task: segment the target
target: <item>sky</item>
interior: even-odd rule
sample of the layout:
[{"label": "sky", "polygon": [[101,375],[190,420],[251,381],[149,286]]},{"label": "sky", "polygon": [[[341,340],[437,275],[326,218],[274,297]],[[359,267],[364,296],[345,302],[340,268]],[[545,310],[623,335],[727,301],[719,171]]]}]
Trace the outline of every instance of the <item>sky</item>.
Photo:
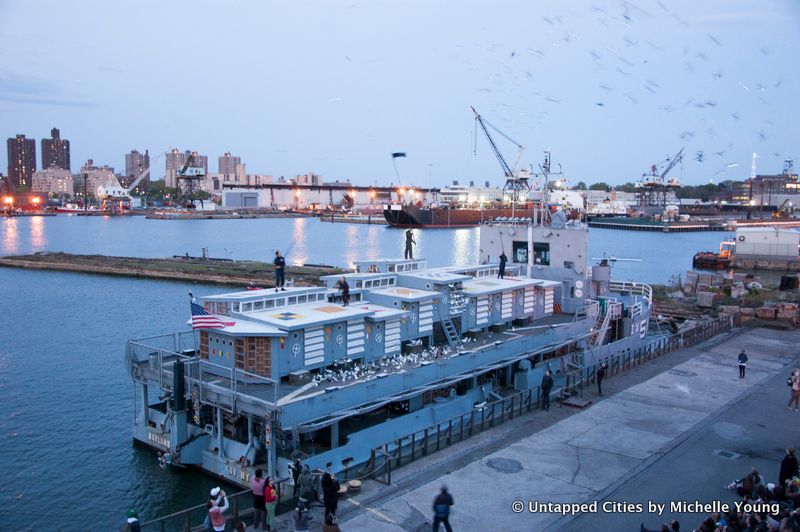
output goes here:
[{"label": "sky", "polygon": [[[398,183],[390,153],[403,151],[408,157],[395,160],[402,184],[442,186],[456,180],[503,185],[503,174],[469,107],[474,106],[488,122],[525,147],[522,165],[536,168],[548,148],[570,183],[604,181],[615,185],[634,180],[685,147],[686,157],[670,174],[692,185],[749,177],[753,153],[758,152],[758,173],[776,173],[798,153],[800,105],[800,4],[794,0],[654,0],[628,1],[325,0],[206,2],[0,0],[0,137],[22,133],[37,140],[37,164],[41,163],[38,142],[56,126],[71,143],[73,172],[88,158],[124,171],[124,154],[134,148],[154,155],[176,146],[209,155],[209,171],[217,171],[216,158],[228,151],[241,157],[249,173],[290,176],[310,172],[363,185]],[[512,165],[519,155],[515,145],[493,132],[500,150]],[[7,171],[7,153],[0,151],[0,171]],[[163,160],[154,165],[155,178],[164,175]]]}]

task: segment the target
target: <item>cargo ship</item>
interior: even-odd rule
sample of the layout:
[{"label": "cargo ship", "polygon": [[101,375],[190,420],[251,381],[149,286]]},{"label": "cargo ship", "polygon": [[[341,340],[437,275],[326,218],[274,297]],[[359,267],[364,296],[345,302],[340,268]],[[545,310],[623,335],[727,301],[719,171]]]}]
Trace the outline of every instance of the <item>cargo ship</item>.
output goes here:
[{"label": "cargo ship", "polygon": [[[555,373],[554,395],[588,379],[599,363],[646,345],[652,300],[652,290],[647,284],[612,280],[609,261],[588,265],[588,227],[560,212],[548,217],[534,214],[538,222],[519,221],[491,222],[480,226],[481,265],[428,268],[425,259],[379,259],[356,262],[354,272],[343,275],[350,287],[348,303],[336,287],[341,276],[322,277],[325,286],[253,290],[204,295],[192,305],[194,329],[129,341],[124,359],[133,385],[132,438],[159,453],[162,464],[192,466],[246,488],[256,468],[277,479],[288,476],[288,465],[296,458],[309,467],[347,475],[398,449],[397,440],[414,443],[413,434],[460,430],[475,414],[503,418],[504,398],[533,393],[534,401],[544,374],[549,368]],[[503,252],[510,258],[502,279],[496,259]]]}]

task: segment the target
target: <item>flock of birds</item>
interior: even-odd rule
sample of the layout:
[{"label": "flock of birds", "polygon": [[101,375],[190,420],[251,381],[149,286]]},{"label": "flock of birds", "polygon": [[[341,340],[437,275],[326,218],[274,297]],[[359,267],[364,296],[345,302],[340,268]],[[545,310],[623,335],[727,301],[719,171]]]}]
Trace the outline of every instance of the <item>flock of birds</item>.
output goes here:
[{"label": "flock of birds", "polygon": [[[502,94],[485,113],[513,130],[534,125],[551,128],[554,118],[561,119],[568,111],[549,111],[549,105],[568,104],[571,111],[576,108],[605,110],[613,107],[648,106],[635,114],[652,123],[655,140],[664,131],[683,126],[674,131],[677,146],[663,146],[665,151],[676,151],[678,145],[690,145],[696,163],[720,161],[722,169],[712,175],[713,169],[701,168],[697,171],[706,177],[714,177],[740,164],[735,160],[733,136],[740,141],[739,156],[756,151],[770,151],[762,144],[772,139],[775,124],[767,115],[771,110],[770,96],[782,87],[783,79],[753,83],[747,80],[755,76],[773,76],[774,70],[768,70],[769,48],[738,41],[734,51],[722,37],[699,28],[709,27],[685,17],[660,0],[635,3],[624,0],[617,3],[596,4],[581,12],[570,9],[559,15],[552,14],[540,16],[544,31],[532,33],[542,44],[528,48],[525,55],[494,42],[487,49],[491,52],[505,50],[507,60],[498,61],[499,71],[483,70],[492,85],[480,88],[478,92]],[[577,97],[592,98],[592,85],[598,88],[592,100],[576,101],[574,91],[547,92],[556,90],[540,72],[548,72],[557,77],[562,72],[582,71],[580,80],[570,76],[560,81],[587,87]],[[588,50],[587,66],[574,67],[575,52],[564,53],[564,48],[579,44]],[[691,45],[663,44],[654,41],[658,36],[691,34]],[[540,98],[539,111],[531,114],[520,110],[530,108],[530,94]],[[730,65],[731,54],[738,58],[750,54],[740,65]],[[752,137],[741,133],[745,127],[752,131]],[[538,91],[530,91],[529,81],[534,82]],[[720,66],[724,62],[733,72],[727,72]],[[782,153],[771,151],[773,157],[782,158]],[[597,32],[598,25],[608,30]]]},{"label": "flock of birds", "polygon": [[[360,380],[371,380],[400,371],[405,368],[418,366],[438,360],[445,359],[458,355],[458,350],[449,346],[431,346],[417,353],[398,354],[383,357],[377,360],[361,363],[355,363],[350,359],[344,359],[339,362],[341,369],[323,371],[315,376],[311,382],[313,386],[335,383],[345,383]],[[461,341],[465,344],[477,342],[476,338],[465,338]]]}]

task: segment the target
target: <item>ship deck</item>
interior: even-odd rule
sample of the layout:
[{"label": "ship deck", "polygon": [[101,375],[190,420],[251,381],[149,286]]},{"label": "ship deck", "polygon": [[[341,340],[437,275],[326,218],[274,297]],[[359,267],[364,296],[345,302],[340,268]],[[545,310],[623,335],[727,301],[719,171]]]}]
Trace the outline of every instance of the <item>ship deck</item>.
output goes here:
[{"label": "ship deck", "polygon": [[419,353],[402,354],[387,358],[390,362],[365,375],[347,379],[347,369],[340,371],[346,379],[311,383],[300,386],[284,383],[280,384],[278,394],[278,405],[284,405],[324,393],[362,384],[393,375],[410,372],[420,367],[467,354],[477,354],[499,342],[504,342],[526,336],[538,336],[554,328],[574,321],[574,314],[559,314],[546,317],[524,327],[510,328],[500,332],[490,332],[470,337],[458,350],[445,346],[435,346],[445,351],[426,355]]}]

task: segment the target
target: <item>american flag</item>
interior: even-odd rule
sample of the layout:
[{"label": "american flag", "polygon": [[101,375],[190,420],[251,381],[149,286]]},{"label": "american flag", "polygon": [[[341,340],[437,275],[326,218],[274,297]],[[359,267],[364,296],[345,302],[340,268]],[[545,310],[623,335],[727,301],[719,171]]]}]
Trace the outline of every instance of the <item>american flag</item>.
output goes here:
[{"label": "american flag", "polygon": [[224,321],[218,316],[209,313],[200,305],[194,302],[191,302],[191,313],[192,329],[210,329],[223,328],[227,326],[235,325],[235,322],[228,322]]}]

